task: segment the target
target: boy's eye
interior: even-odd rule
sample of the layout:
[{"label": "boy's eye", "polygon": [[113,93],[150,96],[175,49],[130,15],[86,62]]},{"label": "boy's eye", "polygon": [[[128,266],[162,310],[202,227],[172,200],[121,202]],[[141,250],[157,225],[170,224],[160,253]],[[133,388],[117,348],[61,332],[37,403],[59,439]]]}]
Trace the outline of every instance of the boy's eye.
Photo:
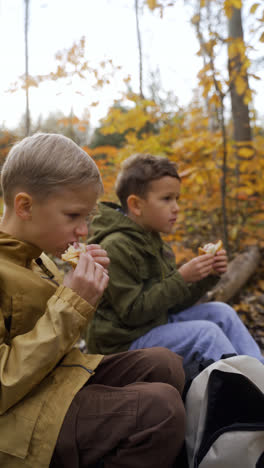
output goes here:
[{"label": "boy's eye", "polygon": [[[67,215],[71,220],[75,220],[81,217],[81,215],[77,213],[68,213]],[[91,213],[85,217],[81,218],[87,223],[89,223],[92,219],[92,218],[94,215],[94,213]]]}]

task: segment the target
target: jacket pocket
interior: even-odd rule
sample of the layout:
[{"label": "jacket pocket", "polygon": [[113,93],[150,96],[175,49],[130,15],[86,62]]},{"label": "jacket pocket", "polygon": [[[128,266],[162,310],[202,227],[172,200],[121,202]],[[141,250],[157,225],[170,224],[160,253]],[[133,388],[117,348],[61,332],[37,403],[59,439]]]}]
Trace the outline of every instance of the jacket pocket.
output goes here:
[{"label": "jacket pocket", "polygon": [[30,443],[36,422],[38,418],[42,405],[42,401],[33,401],[30,397],[28,400],[20,402],[14,407],[9,409],[7,412],[0,416],[0,451],[16,457],[24,459],[28,453]]}]

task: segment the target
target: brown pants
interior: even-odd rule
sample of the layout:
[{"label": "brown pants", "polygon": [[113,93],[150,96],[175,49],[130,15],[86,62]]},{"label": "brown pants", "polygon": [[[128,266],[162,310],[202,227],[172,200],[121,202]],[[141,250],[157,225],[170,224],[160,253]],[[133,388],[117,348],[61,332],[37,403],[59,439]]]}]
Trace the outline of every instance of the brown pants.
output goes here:
[{"label": "brown pants", "polygon": [[104,357],[95,374],[75,397],[66,415],[51,462],[50,468],[95,468],[98,461],[103,459],[103,468],[171,468],[182,446],[185,432],[185,412],[181,397],[184,384],[184,374],[182,366],[182,359],[174,353],[164,348],[151,348],[120,353]]}]

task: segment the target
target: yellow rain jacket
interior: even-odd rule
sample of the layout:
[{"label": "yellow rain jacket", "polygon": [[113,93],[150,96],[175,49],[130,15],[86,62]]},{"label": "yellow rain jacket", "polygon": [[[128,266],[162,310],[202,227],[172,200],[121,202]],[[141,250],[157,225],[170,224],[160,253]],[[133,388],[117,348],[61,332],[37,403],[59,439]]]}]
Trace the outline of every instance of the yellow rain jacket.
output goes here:
[{"label": "yellow rain jacket", "polygon": [[0,231],[0,467],[9,468],[27,467],[38,468],[48,468],[63,420],[74,396],[88,380],[102,359],[103,355],[84,355],[74,345],[80,336],[81,331],[92,320],[94,308],[70,289],[61,285],[62,278],[55,264],[36,247],[20,241]]}]

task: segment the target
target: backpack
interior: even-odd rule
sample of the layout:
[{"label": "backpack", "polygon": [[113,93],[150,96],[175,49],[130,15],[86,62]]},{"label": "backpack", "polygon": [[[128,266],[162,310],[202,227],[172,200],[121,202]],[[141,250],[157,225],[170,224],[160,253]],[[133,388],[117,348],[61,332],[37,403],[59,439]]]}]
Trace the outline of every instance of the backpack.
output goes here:
[{"label": "backpack", "polygon": [[192,380],[185,396],[185,402],[187,422],[186,438],[185,442],[189,468],[264,468],[264,365],[255,358],[247,356],[234,356],[214,362],[207,367]]}]

